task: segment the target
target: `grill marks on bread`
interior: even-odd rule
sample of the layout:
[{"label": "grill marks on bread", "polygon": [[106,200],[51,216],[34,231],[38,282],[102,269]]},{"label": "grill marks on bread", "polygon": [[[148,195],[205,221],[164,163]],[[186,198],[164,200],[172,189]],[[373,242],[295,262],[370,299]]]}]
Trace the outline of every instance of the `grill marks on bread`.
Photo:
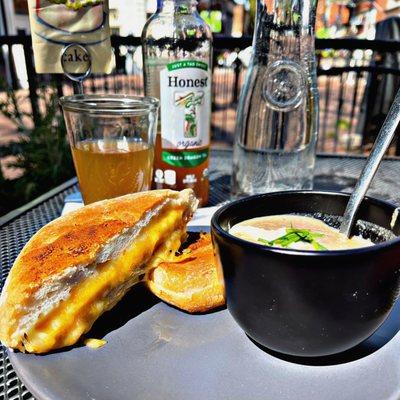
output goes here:
[{"label": "grill marks on bread", "polygon": [[134,238],[137,233],[166,206],[174,202],[185,210],[182,223],[186,222],[198,204],[191,190],[177,192],[169,190],[158,190],[128,195],[118,198],[95,203],[70,213],[51,222],[38,231],[25,246],[16,260],[6,281],[0,300],[0,338],[8,346],[15,347],[16,341],[30,340],[23,337],[28,325],[35,322],[31,317],[32,310],[42,310],[47,314],[61,301],[65,299],[74,284],[92,274],[96,265],[101,269],[101,264],[119,256]]},{"label": "grill marks on bread", "polygon": [[134,226],[142,219],[145,213],[161,204],[166,198],[165,193],[155,192],[142,199],[140,210],[136,211],[132,210],[132,200],[138,195],[129,195],[119,200],[117,208],[112,200],[105,201],[100,207],[95,203],[53,221],[44,227],[30,240],[14,264],[22,264],[25,268],[13,269],[11,279],[24,284],[29,283],[30,288],[36,287],[49,277],[62,272],[72,265],[87,265],[95,262],[97,254],[106,243],[124,230]]}]

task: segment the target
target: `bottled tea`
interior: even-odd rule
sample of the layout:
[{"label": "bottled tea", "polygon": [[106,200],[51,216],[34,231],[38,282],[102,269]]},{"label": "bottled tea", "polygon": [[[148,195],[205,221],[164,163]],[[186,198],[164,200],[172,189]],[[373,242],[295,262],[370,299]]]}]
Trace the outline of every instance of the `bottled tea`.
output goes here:
[{"label": "bottled tea", "polygon": [[206,204],[208,200],[209,181],[208,177],[210,134],[211,100],[211,72],[212,38],[211,31],[196,9],[197,2],[190,0],[163,0],[158,6],[156,13],[152,15],[145,25],[142,35],[145,90],[146,95],[160,98],[160,120],[155,149],[153,187],[174,189],[193,188],[202,205]]}]

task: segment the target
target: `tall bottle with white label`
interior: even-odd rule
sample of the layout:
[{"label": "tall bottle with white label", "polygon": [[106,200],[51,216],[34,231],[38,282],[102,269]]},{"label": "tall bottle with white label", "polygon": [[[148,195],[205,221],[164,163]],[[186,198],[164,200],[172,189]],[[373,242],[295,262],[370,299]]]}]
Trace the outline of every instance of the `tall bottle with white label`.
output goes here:
[{"label": "tall bottle with white label", "polygon": [[146,23],[142,34],[145,95],[160,98],[160,125],[156,141],[154,171],[154,188],[167,188],[179,190],[186,188],[193,188],[202,205],[206,204],[208,200],[209,183],[208,176],[210,139],[212,35],[208,26],[198,13],[196,8],[197,2],[192,0],[159,0],[157,10]]}]

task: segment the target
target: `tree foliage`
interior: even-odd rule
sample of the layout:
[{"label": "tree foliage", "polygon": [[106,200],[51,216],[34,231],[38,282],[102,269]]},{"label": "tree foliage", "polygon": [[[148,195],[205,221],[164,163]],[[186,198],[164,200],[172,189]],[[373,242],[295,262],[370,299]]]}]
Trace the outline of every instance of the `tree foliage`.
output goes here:
[{"label": "tree foliage", "polygon": [[62,114],[59,107],[57,93],[53,86],[47,86],[38,90],[39,102],[41,106],[39,122],[34,126],[32,115],[22,110],[22,105],[25,99],[3,85],[4,96],[0,97],[0,112],[15,124],[20,135],[19,140],[0,146],[0,157],[15,156],[6,164],[5,168],[17,168],[22,172],[21,176],[14,179],[5,178],[3,169],[0,175],[0,215],[18,207],[60,184],[73,176],[74,172],[71,155],[66,136],[66,130]]}]

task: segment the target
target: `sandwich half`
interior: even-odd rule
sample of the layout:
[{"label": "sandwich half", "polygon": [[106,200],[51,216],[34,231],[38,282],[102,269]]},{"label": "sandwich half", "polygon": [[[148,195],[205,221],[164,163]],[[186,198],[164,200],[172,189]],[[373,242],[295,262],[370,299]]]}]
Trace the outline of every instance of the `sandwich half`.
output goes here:
[{"label": "sandwich half", "polygon": [[168,259],[158,263],[154,268],[149,268],[146,277],[146,284],[152,293],[164,301],[188,312],[205,312],[225,304],[225,289],[222,270],[218,263],[214,253],[210,234],[202,234],[198,240],[187,248],[179,255],[173,256]]},{"label": "sandwich half", "polygon": [[190,188],[180,192],[165,190],[152,191],[128,195],[92,204],[54,220],[36,233],[25,246],[17,258],[6,281],[0,300],[0,339],[6,346],[25,352],[42,353],[74,344],[89,329],[100,315],[114,306],[132,285],[140,281],[146,272],[146,264],[151,265],[153,257],[166,259],[178,249],[186,235],[186,224],[195,210],[198,202]]}]

